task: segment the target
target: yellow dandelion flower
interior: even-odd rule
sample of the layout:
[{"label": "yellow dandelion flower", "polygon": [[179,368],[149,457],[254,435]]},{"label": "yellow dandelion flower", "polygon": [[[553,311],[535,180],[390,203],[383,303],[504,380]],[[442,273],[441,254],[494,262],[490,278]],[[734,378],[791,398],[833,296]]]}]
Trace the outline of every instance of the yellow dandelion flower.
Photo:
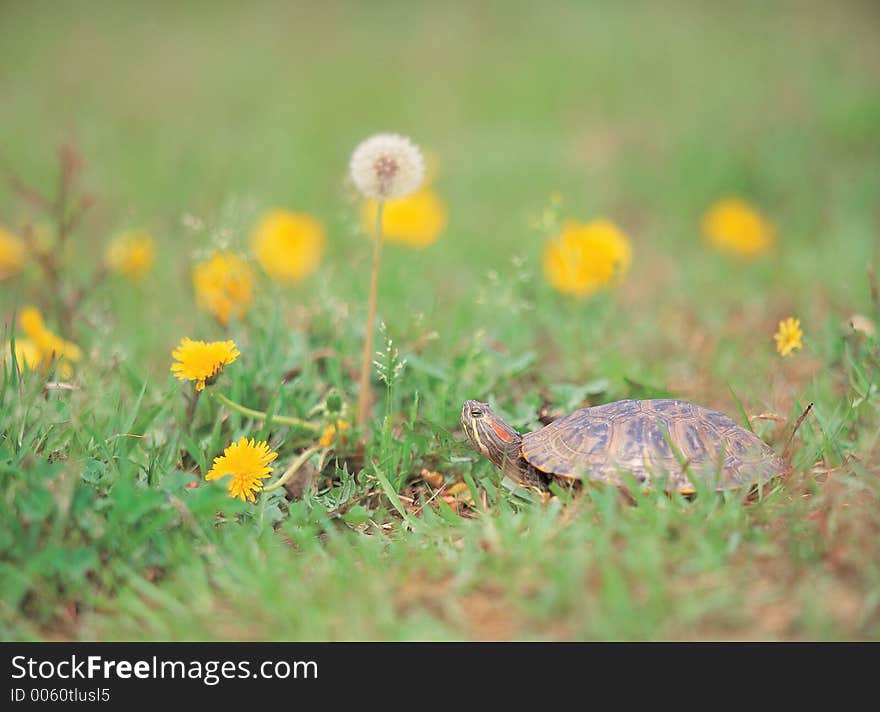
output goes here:
[{"label": "yellow dandelion flower", "polygon": [[802,340],[803,334],[800,324],[800,320],[794,317],[790,317],[779,322],[778,329],[774,336],[777,351],[781,356],[785,357],[792,354],[794,350],[803,348]]},{"label": "yellow dandelion flower", "polygon": [[0,281],[13,276],[21,270],[25,263],[27,255],[26,245],[22,239],[0,226]]},{"label": "yellow dandelion flower", "polygon": [[337,420],[335,425],[331,424],[324,430],[318,442],[321,447],[330,447],[336,441],[337,433],[341,437],[343,432],[349,429],[350,425],[347,421],[341,420]]},{"label": "yellow dandelion flower", "polygon": [[196,264],[193,270],[193,283],[198,305],[215,316],[221,324],[226,325],[232,316],[241,318],[253,302],[253,270],[245,260],[228,251],[219,251],[204,261]]},{"label": "yellow dandelion flower", "polygon": [[219,479],[228,475],[232,478],[227,486],[231,497],[236,497],[244,501],[255,502],[255,493],[263,488],[262,480],[269,477],[274,468],[268,465],[277,458],[278,452],[271,451],[266,441],[256,442],[243,436],[238,442],[227,447],[222,455],[215,458],[211,469],[204,478],[209,481]]},{"label": "yellow dandelion flower", "polygon": [[144,277],[150,270],[154,264],[156,253],[155,243],[150,233],[145,230],[129,230],[112,239],[105,250],[104,262],[108,269],[132,279],[138,280]]},{"label": "yellow dandelion flower", "polygon": [[614,223],[605,219],[598,219],[585,223],[569,221],[564,223],[561,234],[545,246],[543,257],[543,267],[545,275],[552,286],[561,292],[579,297],[586,297],[602,289],[609,288],[626,274],[632,258],[632,248],[629,239]]},{"label": "yellow dandelion flower", "polygon": [[170,370],[177,379],[196,381],[196,391],[204,390],[206,384],[214,381],[219,374],[223,367],[235,361],[240,354],[233,340],[211,342],[195,341],[185,337],[181,341],[178,347],[171,353],[176,362],[171,365]]},{"label": "yellow dandelion flower", "polygon": [[284,284],[292,284],[298,282],[316,270],[324,251],[325,239],[325,230],[320,221],[308,214],[291,212],[283,210],[272,210],[262,217],[251,235],[251,245],[254,255],[265,272],[273,279]]},{"label": "yellow dandelion flower", "polygon": [[[383,211],[382,228],[383,240],[400,244],[415,248],[424,248],[434,243],[446,227],[448,220],[447,206],[435,191],[425,188],[406,197],[386,201]],[[361,221],[364,233],[372,239],[375,234],[378,205],[376,199],[362,202]]]},{"label": "yellow dandelion flower", "polygon": [[38,340],[38,336],[47,331],[42,315],[36,307],[31,306],[27,306],[22,308],[18,316],[18,323],[24,331],[36,341]]},{"label": "yellow dandelion flower", "polygon": [[82,356],[82,350],[75,344],[65,340],[47,328],[39,310],[32,306],[22,308],[18,318],[19,324],[33,346],[39,354],[40,363],[42,370],[49,370],[53,361],[58,361],[60,368],[60,372],[63,377],[69,377],[72,373],[71,362],[79,361]]},{"label": "yellow dandelion flower", "polygon": [[[39,348],[32,340],[25,338],[15,340],[15,359],[20,370],[36,371],[42,367],[43,359]],[[8,364],[11,364],[11,343],[7,342],[4,348],[4,356],[3,361]]]},{"label": "yellow dandelion flower", "polygon": [[704,234],[709,243],[723,252],[745,258],[752,258],[770,249],[776,242],[776,229],[763,215],[747,202],[739,198],[726,198],[713,204],[703,217],[702,225]]}]

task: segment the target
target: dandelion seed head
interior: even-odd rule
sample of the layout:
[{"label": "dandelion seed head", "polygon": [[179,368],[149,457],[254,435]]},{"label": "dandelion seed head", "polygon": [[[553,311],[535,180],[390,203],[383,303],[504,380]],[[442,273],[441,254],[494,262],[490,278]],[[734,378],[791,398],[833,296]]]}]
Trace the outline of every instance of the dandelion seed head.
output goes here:
[{"label": "dandelion seed head", "polygon": [[381,200],[406,197],[416,191],[422,183],[425,175],[425,161],[419,148],[409,139],[398,134],[384,133],[367,138],[356,147],[351,157],[349,169],[351,178],[358,189],[365,197]]}]

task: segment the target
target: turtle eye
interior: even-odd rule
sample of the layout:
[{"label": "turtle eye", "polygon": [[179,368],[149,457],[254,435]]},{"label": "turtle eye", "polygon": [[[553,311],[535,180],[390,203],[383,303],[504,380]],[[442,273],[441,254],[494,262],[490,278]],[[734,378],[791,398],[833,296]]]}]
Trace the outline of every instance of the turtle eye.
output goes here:
[{"label": "turtle eye", "polygon": [[483,412],[481,409],[477,408],[472,408],[470,411],[470,416],[474,418],[480,418],[483,416]]}]

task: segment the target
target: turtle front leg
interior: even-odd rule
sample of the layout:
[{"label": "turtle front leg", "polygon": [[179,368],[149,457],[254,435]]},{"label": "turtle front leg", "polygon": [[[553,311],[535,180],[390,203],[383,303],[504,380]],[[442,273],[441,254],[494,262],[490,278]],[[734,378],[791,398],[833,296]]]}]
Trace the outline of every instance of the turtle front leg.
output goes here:
[{"label": "turtle front leg", "polygon": [[543,492],[549,491],[549,485],[551,480],[550,476],[542,472],[530,464],[524,458],[520,457],[513,461],[506,463],[503,469],[503,473],[518,484],[524,487],[531,487]]}]

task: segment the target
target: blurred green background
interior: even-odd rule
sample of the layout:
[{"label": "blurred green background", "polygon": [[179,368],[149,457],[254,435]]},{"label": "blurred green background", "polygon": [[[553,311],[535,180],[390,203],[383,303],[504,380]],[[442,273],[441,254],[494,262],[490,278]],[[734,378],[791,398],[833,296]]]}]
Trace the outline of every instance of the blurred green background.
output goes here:
[{"label": "blurred green background", "polygon": [[[510,276],[510,256],[521,256],[537,272],[542,238],[527,226],[554,191],[564,196],[563,213],[581,220],[604,214],[619,222],[635,241],[630,306],[635,309],[684,295],[697,311],[693,291],[709,288],[748,300],[756,281],[725,279],[738,266],[707,256],[699,237],[700,215],[715,198],[738,193],[754,201],[780,228],[780,254],[752,269],[760,284],[782,282],[794,290],[817,289],[832,300],[853,300],[864,285],[860,277],[875,248],[880,116],[880,12],[874,2],[721,2],[273,3],[4,2],[0,5],[1,157],[35,187],[55,186],[55,146],[72,141],[86,159],[85,185],[100,199],[79,239],[83,254],[95,256],[110,232],[132,224],[149,226],[161,243],[160,269],[148,288],[158,299],[138,299],[148,319],[171,318],[186,329],[189,310],[167,307],[190,300],[187,272],[180,266],[224,230],[233,245],[243,245],[259,211],[274,205],[313,212],[331,226],[327,265],[302,292],[334,279],[337,294],[364,293],[367,279],[350,279],[349,269],[363,275],[369,251],[353,229],[355,215],[344,182],[349,152],[365,135],[382,130],[404,132],[438,157],[438,186],[450,206],[451,226],[438,243],[422,253],[390,249],[384,267],[384,314],[401,306],[446,320],[463,318],[454,305],[473,301],[488,268]],[[0,216],[13,227],[29,218],[17,195],[0,191]],[[181,223],[187,213],[202,219],[210,230],[194,236]]]}]

